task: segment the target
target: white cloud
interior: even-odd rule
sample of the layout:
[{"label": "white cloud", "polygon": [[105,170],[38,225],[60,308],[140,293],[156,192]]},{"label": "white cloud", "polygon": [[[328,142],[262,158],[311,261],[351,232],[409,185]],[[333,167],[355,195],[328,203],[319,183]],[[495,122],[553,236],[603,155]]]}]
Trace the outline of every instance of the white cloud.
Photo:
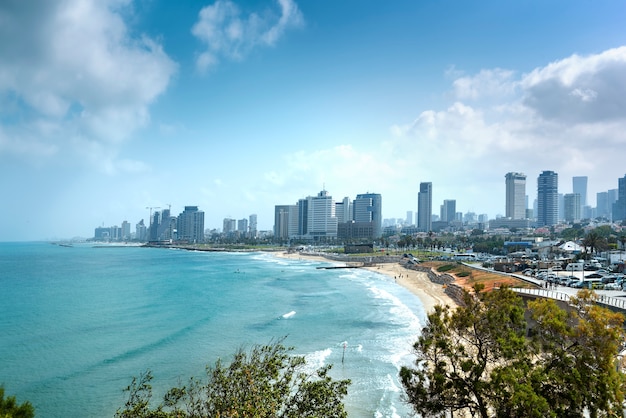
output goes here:
[{"label": "white cloud", "polygon": [[20,148],[37,148],[37,138],[46,138],[44,149],[54,148],[58,154],[80,152],[80,149],[70,149],[92,141],[103,145],[103,149],[129,138],[134,131],[150,122],[149,106],[167,87],[177,67],[158,43],[146,36],[132,37],[122,17],[122,11],[127,5],[127,1],[69,0],[62,2],[47,2],[34,8],[26,2],[14,2],[11,8],[0,6],[0,15],[3,23],[0,27],[0,97],[10,105],[6,113],[0,109],[4,118],[20,120],[21,124],[12,124],[4,130],[9,142],[22,144],[11,146],[18,153]]},{"label": "white cloud", "polygon": [[268,11],[261,15],[254,13],[245,16],[237,5],[229,0],[217,0],[216,2],[201,9],[199,13],[199,19],[192,28],[192,33],[205,44],[206,49],[199,54],[196,61],[197,68],[201,71],[205,71],[218,64],[221,58],[237,60],[243,59],[252,49],[258,46],[273,46],[283,36],[285,31],[289,28],[301,26],[304,21],[301,13],[294,0],[277,0],[280,7],[280,13],[279,17]]},{"label": "white cloud", "polygon": [[[487,184],[501,178],[507,171],[524,171],[530,174],[527,192],[533,193],[533,176],[544,170],[556,170],[564,179],[574,175],[588,175],[597,183],[605,184],[604,190],[615,187],[617,178],[623,176],[623,164],[620,158],[626,145],[626,46],[586,57],[575,55],[549,64],[522,75],[502,69],[484,70],[473,76],[458,74],[452,85],[456,101],[445,110],[424,110],[412,124],[396,125],[391,128],[396,155],[401,156],[408,147],[417,150],[415,174],[422,179],[437,178],[441,187],[449,187],[451,195],[463,196],[471,184]],[[476,193],[472,199],[479,202],[483,197]],[[484,200],[491,199],[486,193]]]},{"label": "white cloud", "polygon": [[575,55],[534,70],[520,80],[524,93],[524,104],[538,113],[540,117],[560,123],[594,123],[612,120],[624,120],[625,116],[623,109],[626,109],[626,46],[605,51],[601,53],[584,57]]}]

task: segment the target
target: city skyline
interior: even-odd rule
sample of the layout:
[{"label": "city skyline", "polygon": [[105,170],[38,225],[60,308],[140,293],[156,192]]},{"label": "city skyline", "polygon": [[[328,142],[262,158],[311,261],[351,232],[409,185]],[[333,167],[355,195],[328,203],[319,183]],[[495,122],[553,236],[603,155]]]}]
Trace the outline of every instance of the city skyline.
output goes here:
[{"label": "city skyline", "polygon": [[626,35],[623,28],[626,5],[620,2],[591,3],[580,0],[565,3],[527,2],[390,2],[376,5],[349,0],[343,2],[286,0],[178,2],[125,0],[70,0],[33,6],[26,2],[0,3],[0,195],[0,241],[21,241],[89,236],[96,225],[149,221],[149,207],[196,205],[205,212],[205,228],[220,227],[225,217],[238,219],[256,212],[259,230],[272,230],[275,204],[294,201],[324,187],[339,197],[372,190],[385,195],[384,218],[403,218],[407,210],[416,211],[419,182],[432,182],[432,204],[435,209],[445,200],[455,200],[457,212],[487,213],[490,218],[505,214],[505,172],[525,173],[530,205],[537,195],[531,180],[547,169],[559,173],[559,193],[571,193],[572,176],[587,176],[587,203],[594,207],[597,193],[619,188],[616,180],[625,174],[621,158],[626,141]]},{"label": "city skyline", "polygon": [[[382,210],[382,195],[378,193],[357,194],[353,201],[348,196],[336,200],[325,188],[314,196],[310,195],[293,204],[274,205],[274,223],[271,230],[257,230],[257,214],[250,214],[248,218],[239,219],[223,218],[223,228],[211,227],[204,229],[204,213],[195,206],[185,206],[185,210],[177,217],[171,215],[171,205],[162,210],[158,207],[147,207],[151,212],[149,229],[142,218],[136,225],[137,233],[131,237],[129,221],[124,220],[121,227],[116,225],[96,227],[94,237],[98,239],[126,240],[130,239],[158,241],[179,240],[199,242],[205,238],[205,233],[211,231],[228,235],[237,231],[244,239],[272,235],[279,239],[287,240],[293,237],[310,237],[343,238],[347,235],[355,238],[355,233],[381,237],[383,226],[409,226],[420,232],[437,231],[448,224],[454,229],[466,226],[473,228],[480,223],[488,229],[510,225],[509,220],[515,220],[514,227],[519,228],[553,226],[563,222],[573,224],[585,219],[603,218],[618,222],[626,218],[624,209],[626,200],[626,175],[618,179],[618,188],[598,193],[598,207],[581,206],[581,197],[587,189],[579,184],[583,178],[586,186],[587,177],[582,176],[572,177],[574,193],[560,193],[558,189],[558,173],[545,170],[537,177],[537,191],[539,198],[534,202],[536,215],[527,212],[525,191],[526,177],[523,173],[510,172],[505,175],[507,215],[491,218],[486,214],[456,212],[456,199],[445,199],[440,207],[440,216],[432,212],[432,182],[421,182],[418,194],[418,212],[422,214],[422,220],[418,214],[413,224],[412,211],[407,211],[407,218],[384,218]],[[188,211],[201,214],[202,227],[196,228],[192,239],[185,232],[180,219]],[[337,227],[347,223],[356,223],[356,228],[352,233],[349,226]],[[363,229],[364,224],[371,224],[373,229],[368,232]],[[525,215],[520,217],[512,216],[516,213]],[[431,226],[437,220],[437,229]],[[589,214],[583,216],[583,209]],[[315,201],[322,201],[321,206]],[[328,223],[332,217],[332,225]]]}]

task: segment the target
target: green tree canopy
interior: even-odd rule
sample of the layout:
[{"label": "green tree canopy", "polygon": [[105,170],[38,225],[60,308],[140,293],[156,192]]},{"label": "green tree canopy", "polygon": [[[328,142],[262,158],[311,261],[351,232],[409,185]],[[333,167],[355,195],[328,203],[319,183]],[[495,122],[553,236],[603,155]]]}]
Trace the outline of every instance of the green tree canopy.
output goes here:
[{"label": "green tree canopy", "polygon": [[5,391],[4,387],[0,386],[0,418],[33,418],[35,415],[34,411],[34,407],[27,401],[21,404],[17,403],[15,396],[10,396],[5,399]]},{"label": "green tree canopy", "polygon": [[423,416],[438,416],[448,412],[464,411],[472,416],[487,417],[581,417],[585,410],[591,417],[608,416],[621,416],[624,382],[622,373],[617,370],[615,363],[624,336],[622,315],[610,311],[595,304],[595,294],[582,290],[577,298],[572,298],[570,310],[561,309],[553,300],[543,299],[528,303],[529,312],[533,320],[532,337],[527,337],[527,325],[524,315],[525,310],[522,300],[509,289],[502,289],[473,297],[466,293],[465,306],[454,309],[438,306],[428,317],[428,322],[414,347],[417,355],[416,368],[402,367],[401,379],[410,404]]},{"label": "green tree canopy", "polygon": [[124,407],[116,412],[117,418],[222,417],[276,417],[285,418],[308,417],[330,417],[343,418],[347,417],[343,403],[350,381],[346,380],[335,381],[329,375],[330,366],[323,367],[311,372],[306,371],[304,357],[291,355],[292,348],[283,347],[282,340],[268,345],[254,346],[248,353],[242,349],[237,352],[230,364],[225,364],[219,359],[215,365],[206,369],[206,382],[192,377],[186,386],[171,388],[165,396],[163,402],[154,407],[149,406],[152,395],[151,381],[152,377],[151,371],[134,378],[130,386],[126,388],[128,399]]}]

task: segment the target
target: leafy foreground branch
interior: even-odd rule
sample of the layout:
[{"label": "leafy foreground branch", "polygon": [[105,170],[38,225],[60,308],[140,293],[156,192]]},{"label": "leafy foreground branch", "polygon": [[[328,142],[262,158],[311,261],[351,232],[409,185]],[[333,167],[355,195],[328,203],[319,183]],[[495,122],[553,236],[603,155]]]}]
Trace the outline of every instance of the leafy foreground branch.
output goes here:
[{"label": "leafy foreground branch", "polygon": [[416,368],[403,367],[401,371],[401,379],[410,404],[422,416],[447,416],[453,415],[479,417],[622,417],[625,380],[618,363],[618,354],[624,339],[623,316],[594,304],[597,296],[588,290],[582,291],[571,301],[568,309],[561,309],[554,300],[539,299],[524,306],[523,300],[508,288],[471,297],[468,293],[465,298],[466,306],[454,310],[439,306],[428,316],[428,322],[414,346],[417,355]]},{"label": "leafy foreground branch", "polygon": [[153,377],[149,370],[134,380],[125,390],[128,394],[128,399],[123,409],[118,410],[115,416],[119,418],[204,417],[277,417],[284,418],[307,417],[347,417],[342,400],[346,395],[350,380],[335,381],[328,374],[331,366],[323,367],[310,374],[305,371],[305,357],[289,355],[293,348],[284,347],[281,340],[272,344],[255,346],[248,353],[241,349],[237,352],[229,365],[225,365],[219,359],[213,367],[207,366],[206,372],[207,382],[191,378],[186,386],[173,388],[168,391],[159,405],[151,408],[152,389],[150,383]]},{"label": "leafy foreground branch", "polygon": [[34,408],[31,403],[27,401],[21,404],[19,404],[14,396],[9,396],[5,398],[5,391],[4,387],[0,386],[0,418],[33,418],[35,414],[34,413]]}]

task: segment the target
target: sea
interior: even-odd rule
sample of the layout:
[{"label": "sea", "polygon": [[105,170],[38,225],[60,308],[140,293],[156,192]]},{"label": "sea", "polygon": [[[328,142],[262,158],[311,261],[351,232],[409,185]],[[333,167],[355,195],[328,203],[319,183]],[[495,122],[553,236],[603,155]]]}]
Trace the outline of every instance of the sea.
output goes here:
[{"label": "sea", "polygon": [[153,374],[154,400],[158,402],[167,389],[185,383],[191,376],[203,378],[206,366],[220,359],[226,363],[237,350],[284,339],[284,345],[294,347],[293,354],[305,356],[310,370],[332,363],[331,377],[352,380],[345,403],[350,418],[410,416],[398,374],[402,365],[412,365],[415,359],[412,347],[425,323],[426,313],[418,298],[385,275],[363,269],[318,269],[334,265],[329,262],[282,258],[268,252],[207,252],[124,246],[95,246],[91,244],[75,244],[70,247],[44,242],[27,243],[0,243],[0,386],[4,386],[6,395],[17,397],[18,402],[29,401],[35,406],[37,417],[112,417],[128,398],[124,390],[134,377],[148,370]]}]

